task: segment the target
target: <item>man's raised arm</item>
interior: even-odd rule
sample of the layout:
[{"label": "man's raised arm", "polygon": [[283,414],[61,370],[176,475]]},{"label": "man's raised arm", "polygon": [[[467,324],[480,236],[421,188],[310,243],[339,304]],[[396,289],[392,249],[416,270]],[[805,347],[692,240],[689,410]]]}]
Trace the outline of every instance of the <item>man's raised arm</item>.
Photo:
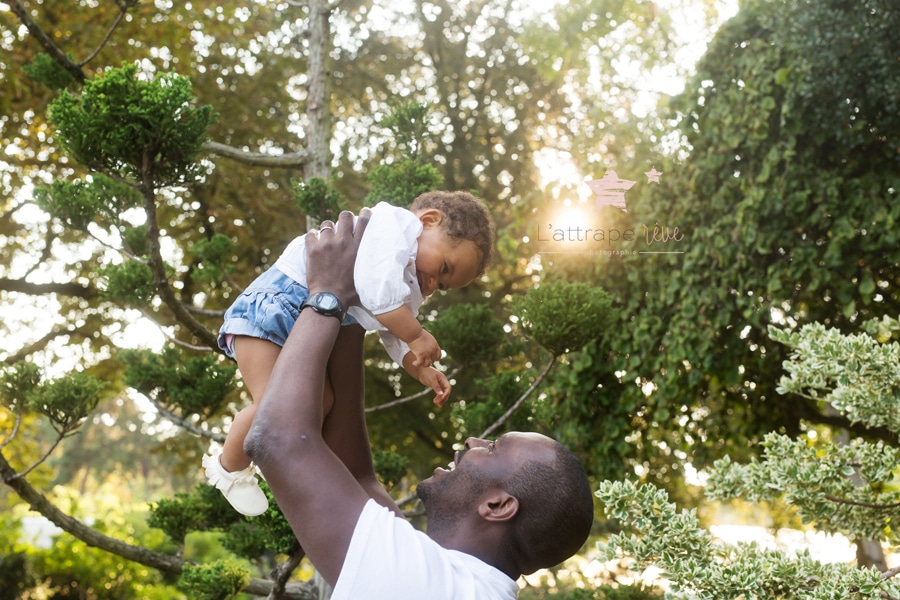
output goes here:
[{"label": "man's raised arm", "polygon": [[[356,523],[369,497],[342,462],[327,446],[322,436],[323,418],[322,400],[326,367],[341,326],[338,318],[306,308],[301,313],[278,358],[245,444],[245,450],[259,467],[299,541],[318,571],[329,583],[334,584],[340,572]],[[307,268],[309,293],[330,292],[346,307],[355,299],[353,268],[358,246],[368,219],[368,214],[361,214],[354,230],[351,213],[341,213],[336,232],[323,223],[319,237],[307,236]]]}]

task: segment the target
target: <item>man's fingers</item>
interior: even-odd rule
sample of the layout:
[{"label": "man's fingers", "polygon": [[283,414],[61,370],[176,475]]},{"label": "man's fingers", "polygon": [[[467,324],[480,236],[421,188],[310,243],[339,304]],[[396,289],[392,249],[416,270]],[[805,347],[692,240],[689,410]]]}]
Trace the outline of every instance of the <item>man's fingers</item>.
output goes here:
[{"label": "man's fingers", "polygon": [[318,230],[318,235],[321,236],[324,232],[329,232],[329,235],[333,235],[335,232],[335,227],[334,223],[330,220],[323,220],[320,224]]},{"label": "man's fingers", "polygon": [[[363,208],[360,212],[357,220],[353,236],[360,240],[364,232],[371,217],[371,210],[368,208]],[[352,213],[347,212],[348,215],[352,218]],[[344,213],[340,216],[343,217]]]}]

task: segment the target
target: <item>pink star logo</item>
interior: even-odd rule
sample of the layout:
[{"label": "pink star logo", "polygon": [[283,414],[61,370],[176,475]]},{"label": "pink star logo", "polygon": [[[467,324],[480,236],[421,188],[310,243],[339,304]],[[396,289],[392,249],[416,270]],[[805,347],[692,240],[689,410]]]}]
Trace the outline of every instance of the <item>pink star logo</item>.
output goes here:
[{"label": "pink star logo", "polygon": [[599,210],[600,207],[605,205],[614,206],[626,212],[625,194],[636,182],[628,180],[619,179],[615,171],[610,170],[605,173],[603,178],[598,180],[589,180],[585,182],[595,194],[597,198],[595,205],[595,210]]},{"label": "pink star logo", "polygon": [[655,166],[648,172],[643,173],[648,177],[648,183],[659,183],[660,176],[664,173],[656,171]]}]

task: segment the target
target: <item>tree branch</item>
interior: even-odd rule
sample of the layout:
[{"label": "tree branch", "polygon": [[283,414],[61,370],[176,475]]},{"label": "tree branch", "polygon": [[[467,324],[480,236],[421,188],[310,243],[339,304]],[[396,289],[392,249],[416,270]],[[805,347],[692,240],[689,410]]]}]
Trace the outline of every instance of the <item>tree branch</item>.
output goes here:
[{"label": "tree branch", "polygon": [[203,309],[190,305],[186,305],[185,308],[192,313],[195,314],[206,317],[213,317],[220,318],[224,316],[225,312],[224,310],[213,310]]},{"label": "tree branch", "polygon": [[79,333],[80,329],[76,328],[69,327],[59,330],[52,330],[34,342],[20,349],[15,353],[2,360],[4,364],[11,365],[23,360],[27,357],[36,352],[45,348],[49,342],[58,337]]},{"label": "tree branch", "polygon": [[[878,427],[869,427],[862,423],[852,423],[841,414],[837,415],[824,414],[811,406],[808,402],[792,402],[787,404],[787,414],[798,420],[805,420],[816,425],[826,425],[836,428],[844,428],[853,434],[864,438],[880,440],[894,446],[900,445],[900,436],[886,428]],[[816,402],[821,402],[825,398],[817,398]]]},{"label": "tree branch", "polygon": [[116,28],[118,27],[125,15],[132,6],[136,5],[138,0],[127,0],[124,2],[116,2],[119,5],[120,11],[111,27],[108,30],[103,39],[94,51],[86,58],[82,61],[78,63],[77,67],[83,67],[96,57],[103,48],[108,42]]},{"label": "tree branch", "polygon": [[210,349],[205,346],[200,346],[188,343],[180,340],[173,336],[169,334],[160,326],[159,329],[163,336],[170,342],[182,348],[194,351],[207,351]]},{"label": "tree branch", "polygon": [[17,411],[14,411],[15,416],[14,423],[12,430],[7,438],[0,443],[0,451],[15,439],[21,424],[21,413]]},{"label": "tree branch", "polygon": [[[11,221],[15,213],[27,204],[31,203],[28,200],[19,202],[7,211],[0,216],[0,223],[6,223]],[[3,159],[8,162],[7,158]]]},{"label": "tree branch", "polygon": [[204,149],[213,154],[234,160],[239,163],[256,166],[283,168],[289,168],[306,165],[311,159],[311,154],[308,150],[279,155],[275,155],[260,153],[252,153],[217,142],[209,141],[204,144]]},{"label": "tree branch", "polygon": [[10,476],[10,479],[18,479],[26,476],[46,460],[59,444],[66,436],[60,434],[47,451],[37,460],[30,466],[23,471]]},{"label": "tree branch", "polygon": [[295,550],[288,555],[287,559],[272,571],[273,582],[273,586],[266,600],[276,600],[282,598],[285,592],[286,586],[289,578],[305,556],[305,552],[298,546]]},{"label": "tree branch", "polygon": [[157,400],[145,394],[142,394],[157,410],[163,417],[178,426],[198,436],[220,443],[224,443],[225,439],[225,435],[202,429],[188,422],[184,419],[175,414],[166,408]]},{"label": "tree branch", "polygon": [[881,576],[883,580],[889,579],[897,575],[900,571],[900,565],[882,572]]},{"label": "tree branch", "polygon": [[164,262],[161,255],[160,242],[160,232],[157,218],[154,185],[154,181],[151,173],[149,152],[145,150],[143,154],[142,177],[140,190],[144,199],[144,210],[146,217],[147,236],[150,265],[158,295],[166,306],[171,310],[177,321],[185,326],[208,347],[218,350],[217,337],[205,327],[186,309],[184,305],[175,295],[166,275]]},{"label": "tree branch", "polygon": [[18,292],[30,295],[44,295],[53,293],[86,299],[92,299],[98,297],[98,293],[94,288],[73,283],[57,283],[35,284],[19,279],[0,278],[0,291],[13,292]]},{"label": "tree branch", "polygon": [[889,504],[880,504],[851,500],[830,495],[825,495],[826,499],[835,503],[869,508],[879,510],[883,510],[900,508],[900,502],[897,502]]},{"label": "tree branch", "polygon": [[57,526],[89,545],[103,549],[122,557],[168,573],[180,573],[184,562],[170,555],[154,552],[140,546],[134,546],[102,534],[62,511],[28,483],[26,479],[16,477],[17,473],[11,466],[4,455],[0,451],[0,479],[28,503],[31,509],[37,511]]},{"label": "tree branch", "polygon": [[[140,546],[131,545],[101,533],[62,511],[28,483],[25,478],[16,478],[17,474],[0,450],[0,479],[14,491],[23,500],[28,503],[31,509],[41,514],[55,525],[90,546],[98,548],[126,559],[158,570],[166,573],[179,574],[187,561],[174,556],[152,551]],[[291,600],[317,600],[315,587],[307,583],[290,583],[286,585],[285,597]],[[253,579],[243,591],[249,594],[264,596],[269,594],[273,586],[272,580]]]},{"label": "tree branch", "polygon": [[544,369],[531,385],[502,416],[485,430],[479,437],[484,438],[492,433],[506,422],[511,416],[521,405],[535,390],[538,386],[546,377],[556,362],[557,356],[553,355]]},{"label": "tree branch", "polygon": [[13,12],[25,26],[29,32],[39,43],[50,56],[61,66],[80,84],[84,84],[86,77],[83,71],[79,65],[71,61],[66,55],[37,24],[30,16],[20,0],[10,0],[10,5]]}]

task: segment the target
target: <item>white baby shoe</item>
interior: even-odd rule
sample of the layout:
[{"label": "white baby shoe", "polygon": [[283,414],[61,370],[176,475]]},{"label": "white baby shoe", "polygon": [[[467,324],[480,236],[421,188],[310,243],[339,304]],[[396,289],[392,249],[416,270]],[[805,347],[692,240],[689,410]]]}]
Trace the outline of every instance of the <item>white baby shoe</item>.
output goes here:
[{"label": "white baby shoe", "polygon": [[217,451],[210,455],[204,455],[202,462],[209,483],[219,489],[234,509],[245,516],[258,516],[268,509],[268,501],[265,494],[260,487],[256,475],[256,467],[252,464],[240,471],[232,472],[225,470],[220,461],[221,452]]}]

